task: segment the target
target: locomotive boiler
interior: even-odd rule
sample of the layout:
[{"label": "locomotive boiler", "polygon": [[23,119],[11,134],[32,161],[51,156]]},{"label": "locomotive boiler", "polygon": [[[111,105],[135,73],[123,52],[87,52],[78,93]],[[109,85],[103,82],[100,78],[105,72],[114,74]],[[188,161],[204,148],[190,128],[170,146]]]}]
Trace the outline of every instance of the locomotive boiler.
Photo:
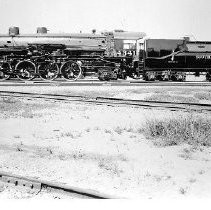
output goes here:
[{"label": "locomotive boiler", "polygon": [[9,34],[0,34],[0,80],[4,80],[13,77],[17,77],[22,80],[30,80],[36,77],[39,77],[45,80],[53,80],[58,77],[62,77],[70,82],[89,75],[95,75],[101,80],[108,80],[122,78],[123,80],[134,67],[134,59],[135,53],[131,50],[132,54],[128,54],[122,51],[119,54],[119,50],[115,49],[116,43],[125,39],[127,40],[131,39],[136,40],[143,38],[144,34],[142,33],[130,33],[121,31],[111,32],[105,32],[101,34],[95,34],[95,32],[89,34],[81,33],[64,33],[56,34],[48,33],[46,27],[39,27],[36,34],[19,34],[19,27],[11,27],[9,30]]},{"label": "locomotive boiler", "polygon": [[170,81],[168,80],[177,81],[185,81],[187,74],[193,74],[197,76],[201,74],[205,74],[208,81],[211,81],[211,42],[199,41],[190,41],[188,37],[183,38],[185,39],[147,39],[143,42],[142,49],[140,50],[139,73],[143,75],[143,79],[149,81],[157,80],[164,81]]}]

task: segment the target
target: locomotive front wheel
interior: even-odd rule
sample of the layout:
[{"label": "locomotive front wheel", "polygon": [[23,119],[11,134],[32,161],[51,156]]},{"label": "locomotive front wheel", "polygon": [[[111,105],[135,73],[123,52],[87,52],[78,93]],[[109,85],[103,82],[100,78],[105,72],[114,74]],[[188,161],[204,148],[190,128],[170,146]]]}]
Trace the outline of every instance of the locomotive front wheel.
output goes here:
[{"label": "locomotive front wheel", "polygon": [[45,64],[42,64],[38,66],[39,73],[40,77],[44,80],[53,80],[57,78],[59,72],[59,68],[57,64],[55,63],[49,63]]},{"label": "locomotive front wheel", "polygon": [[27,81],[31,80],[35,77],[36,67],[34,63],[30,61],[21,61],[16,65],[15,69],[18,73],[17,76],[20,80]]},{"label": "locomotive front wheel", "polygon": [[82,74],[82,70],[79,64],[75,62],[71,61],[67,61],[69,62],[65,62],[61,67],[61,73],[64,79],[70,81],[74,81],[78,79],[81,75]]},{"label": "locomotive front wheel", "polygon": [[6,73],[5,72],[5,71],[9,71],[11,68],[10,64],[8,63],[3,63],[0,67],[0,81],[6,80],[9,79],[10,75]]}]

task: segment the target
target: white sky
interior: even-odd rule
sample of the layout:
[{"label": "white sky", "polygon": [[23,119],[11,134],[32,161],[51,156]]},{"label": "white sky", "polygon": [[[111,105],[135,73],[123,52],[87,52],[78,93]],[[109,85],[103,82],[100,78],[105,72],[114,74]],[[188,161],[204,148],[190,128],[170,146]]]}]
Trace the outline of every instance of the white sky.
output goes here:
[{"label": "white sky", "polygon": [[179,38],[185,35],[194,35],[199,40],[211,40],[211,0],[0,0],[0,33],[7,33],[10,26],[16,26],[20,27],[20,33],[35,33],[38,26],[45,26],[52,32],[78,32],[81,30],[84,32],[89,32],[93,29],[97,29],[97,31],[120,29],[144,32],[151,38]]}]

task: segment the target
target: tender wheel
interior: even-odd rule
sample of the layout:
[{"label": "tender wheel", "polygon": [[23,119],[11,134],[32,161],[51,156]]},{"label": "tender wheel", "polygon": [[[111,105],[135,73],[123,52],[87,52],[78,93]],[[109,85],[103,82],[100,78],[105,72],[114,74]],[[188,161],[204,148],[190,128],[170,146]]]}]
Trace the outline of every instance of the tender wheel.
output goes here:
[{"label": "tender wheel", "polygon": [[161,80],[162,81],[166,81],[167,83],[170,79],[171,78],[167,75],[164,75]]},{"label": "tender wheel", "polygon": [[69,81],[74,81],[78,79],[81,75],[82,74],[82,70],[79,64],[75,62],[71,61],[67,61],[69,62],[65,62],[61,67],[61,73],[64,79],[68,80]]},{"label": "tender wheel", "polygon": [[59,72],[59,68],[57,64],[55,63],[44,63],[46,64],[42,64],[38,66],[39,73],[40,77],[44,80],[53,80],[57,78]]},{"label": "tender wheel", "polygon": [[186,77],[183,77],[177,80],[180,82],[185,82],[186,81]]},{"label": "tender wheel", "polygon": [[0,67],[0,81],[6,80],[9,79],[10,75],[6,73],[11,69],[11,67],[9,63],[3,63]]},{"label": "tender wheel", "polygon": [[163,81],[163,79],[161,75],[159,75],[161,74],[157,75],[156,80]]},{"label": "tender wheel", "polygon": [[16,65],[15,69],[18,73],[17,76],[20,80],[27,81],[31,80],[35,77],[36,67],[34,63],[30,61],[21,61]]},{"label": "tender wheel", "polygon": [[145,75],[145,80],[148,81],[155,81],[155,76],[156,78],[155,73],[156,72],[147,72]]},{"label": "tender wheel", "polygon": [[[186,73],[182,72],[176,72],[178,73],[174,74],[173,78],[175,78],[175,80],[173,81],[184,82],[186,79]],[[173,80],[173,79],[172,78],[172,80]]]},{"label": "tender wheel", "polygon": [[206,75],[206,81],[207,81],[211,82],[211,72],[208,72]]},{"label": "tender wheel", "polygon": [[166,70],[168,71],[163,71],[161,74],[162,81],[169,81],[171,76],[170,71]]}]

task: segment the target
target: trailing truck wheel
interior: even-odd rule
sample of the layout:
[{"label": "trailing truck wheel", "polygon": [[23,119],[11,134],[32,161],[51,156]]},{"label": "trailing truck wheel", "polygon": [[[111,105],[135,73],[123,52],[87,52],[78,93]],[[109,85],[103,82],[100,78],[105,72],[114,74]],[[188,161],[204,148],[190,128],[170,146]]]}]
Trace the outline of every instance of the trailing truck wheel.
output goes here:
[{"label": "trailing truck wheel", "polygon": [[[123,71],[119,73],[118,78],[125,80],[127,79],[127,76],[126,71]],[[137,79],[138,79],[137,75],[134,74],[132,77],[132,78]]]},{"label": "trailing truck wheel", "polygon": [[[125,80],[127,79],[127,75],[126,74],[122,74],[119,78]],[[140,77],[134,77],[134,79],[140,79]]]},{"label": "trailing truck wheel", "polygon": [[101,81],[109,81],[111,79],[111,75],[110,70],[106,69],[102,69],[104,68],[98,70],[98,79]]},{"label": "trailing truck wheel", "polygon": [[1,81],[9,79],[10,75],[8,73],[7,75],[7,70],[8,72],[11,68],[10,64],[8,63],[3,63],[0,67],[0,81]]},{"label": "trailing truck wheel", "polygon": [[15,70],[17,73],[18,71],[17,76],[20,80],[27,81],[31,80],[35,77],[36,67],[34,63],[30,61],[22,61],[18,62],[15,68]]},{"label": "trailing truck wheel", "polygon": [[74,81],[80,78],[81,74],[82,74],[82,70],[79,64],[75,62],[71,61],[67,61],[69,62],[66,62],[62,65],[60,69],[61,69],[61,73],[64,79],[70,81]]},{"label": "trailing truck wheel", "polygon": [[46,64],[42,64],[38,66],[38,68],[39,74],[41,79],[51,81],[57,78],[58,77],[59,69],[58,65],[55,63],[44,63]]}]

